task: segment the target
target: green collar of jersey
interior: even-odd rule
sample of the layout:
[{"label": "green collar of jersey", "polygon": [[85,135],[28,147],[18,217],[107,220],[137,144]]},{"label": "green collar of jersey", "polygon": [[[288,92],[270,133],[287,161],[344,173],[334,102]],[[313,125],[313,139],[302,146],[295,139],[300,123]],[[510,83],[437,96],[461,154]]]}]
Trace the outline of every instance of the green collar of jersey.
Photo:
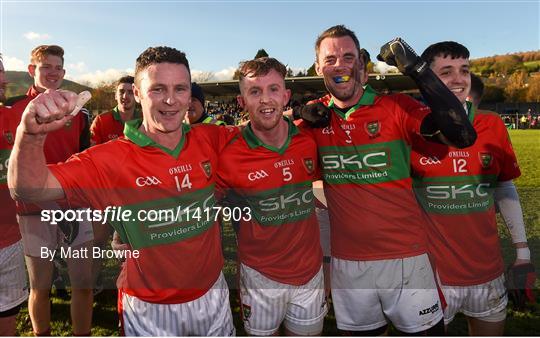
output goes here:
[{"label": "green collar of jersey", "polygon": [[466,101],[466,107],[468,118],[471,124],[473,124],[474,119],[475,115],[476,114],[475,109],[471,101]]},{"label": "green collar of jersey", "polygon": [[373,105],[375,98],[378,94],[368,85],[365,86],[364,92],[357,104],[352,107],[345,113],[340,110],[335,104],[333,98],[329,101],[328,108],[332,109],[340,116],[344,119],[347,120],[349,116],[357,110],[361,106],[366,106]]},{"label": "green collar of jersey", "polygon": [[170,149],[163,146],[157,143],[150,138],[139,130],[142,123],[142,119],[133,119],[125,123],[124,132],[125,137],[134,143],[141,147],[151,146],[156,147],[162,150],[173,157],[178,158],[180,152],[183,146],[185,141],[185,137],[186,133],[190,131],[191,127],[189,125],[185,124],[182,125],[182,135],[180,141],[174,149]]},{"label": "green collar of jersey", "polygon": [[[124,123],[122,120],[118,107],[117,105],[114,109],[113,107],[112,114],[114,119],[119,122]],[[133,117],[132,120],[135,120],[140,118],[141,117],[137,109],[135,109],[133,113]]]},{"label": "green collar of jersey", "polygon": [[291,120],[284,118],[288,125],[288,133],[287,140],[281,148],[277,148],[266,144],[261,141],[254,133],[251,128],[251,121],[247,127],[243,129],[242,134],[248,145],[252,149],[260,146],[265,148],[271,151],[279,153],[281,155],[283,155],[290,143],[293,136],[299,133],[298,128],[293,124]]}]

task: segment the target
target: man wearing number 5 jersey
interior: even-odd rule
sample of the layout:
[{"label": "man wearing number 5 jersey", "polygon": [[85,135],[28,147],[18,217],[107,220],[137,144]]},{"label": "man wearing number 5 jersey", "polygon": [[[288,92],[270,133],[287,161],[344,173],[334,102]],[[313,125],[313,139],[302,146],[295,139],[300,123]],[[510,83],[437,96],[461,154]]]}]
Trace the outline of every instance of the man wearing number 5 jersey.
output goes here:
[{"label": "man wearing number 5 jersey", "polygon": [[530,257],[519,200],[512,179],[520,177],[520,170],[504,124],[496,113],[477,110],[466,100],[471,87],[471,76],[469,68],[469,52],[466,47],[451,40],[430,45],[421,55],[436,75],[455,95],[466,108],[469,120],[478,134],[474,145],[461,149],[441,144],[429,143],[419,138],[414,142],[411,156],[412,174],[418,200],[428,215],[431,221],[428,227],[429,251],[434,258],[447,304],[444,314],[446,324],[453,320],[456,313],[461,312],[466,315],[469,323],[469,333],[474,336],[483,335],[498,336],[503,334],[506,311],[507,297],[504,285],[503,265],[495,216],[495,202],[509,227],[517,252],[516,265],[530,264]]},{"label": "man wearing number 5 jersey", "polygon": [[246,332],[251,335],[272,335],[278,332],[283,321],[286,335],[321,335],[324,317],[327,311],[324,294],[324,286],[318,224],[316,219],[312,183],[318,176],[317,152],[315,143],[309,135],[301,131],[290,121],[282,116],[283,108],[289,100],[290,92],[285,86],[286,67],[276,59],[265,57],[240,63],[240,93],[238,99],[239,105],[249,113],[250,123],[243,129],[241,134],[227,146],[220,157],[218,173],[218,181],[232,199],[248,205],[251,210],[251,220],[244,217],[240,222],[238,238],[238,252],[240,263],[240,284],[242,315]]},{"label": "man wearing number 5 jersey", "polygon": [[[223,260],[219,238],[219,228],[213,217],[195,219],[185,213],[214,207],[215,170],[219,152],[234,134],[229,129],[208,125],[192,127],[182,124],[191,99],[191,82],[189,65],[184,53],[170,47],[155,47],[146,49],[137,59],[135,70],[134,96],[142,106],[143,119],[126,122],[125,137],[89,149],[70,158],[67,162],[46,166],[43,155],[43,143],[47,133],[62,127],[71,117],[77,98],[73,92],[49,91],[31,101],[25,111],[17,131],[8,177],[15,199],[29,201],[39,201],[66,198],[70,204],[102,210],[109,206],[122,206],[123,210],[132,212],[127,221],[107,220],[131,248],[139,250],[138,259],[134,255],[128,258],[119,277],[119,310],[124,331],[127,336],[229,336],[235,334],[229,303],[228,289],[222,273]],[[153,221],[137,218],[142,210],[145,214],[152,210],[157,212],[172,210],[176,212],[174,217],[162,217]]]}]

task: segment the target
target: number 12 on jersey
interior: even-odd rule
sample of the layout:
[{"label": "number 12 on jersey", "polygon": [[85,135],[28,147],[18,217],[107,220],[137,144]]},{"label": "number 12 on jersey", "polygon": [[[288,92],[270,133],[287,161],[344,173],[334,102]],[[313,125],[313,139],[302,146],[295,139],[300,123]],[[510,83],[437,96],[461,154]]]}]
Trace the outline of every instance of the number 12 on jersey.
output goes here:
[{"label": "number 12 on jersey", "polygon": [[453,159],[453,168],[454,172],[459,173],[465,173],[468,171],[466,167],[467,165],[467,161],[464,159]]}]

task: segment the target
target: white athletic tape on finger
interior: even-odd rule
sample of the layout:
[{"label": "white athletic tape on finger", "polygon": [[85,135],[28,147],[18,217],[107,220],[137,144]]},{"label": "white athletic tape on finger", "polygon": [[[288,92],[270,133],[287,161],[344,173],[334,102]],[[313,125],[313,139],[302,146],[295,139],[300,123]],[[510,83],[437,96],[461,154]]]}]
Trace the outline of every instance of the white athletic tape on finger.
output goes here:
[{"label": "white athletic tape on finger", "polygon": [[74,109],[71,113],[70,115],[75,116],[78,114],[78,113],[82,108],[90,99],[91,97],[91,93],[88,91],[84,91],[80,93],[79,93],[75,108]]}]

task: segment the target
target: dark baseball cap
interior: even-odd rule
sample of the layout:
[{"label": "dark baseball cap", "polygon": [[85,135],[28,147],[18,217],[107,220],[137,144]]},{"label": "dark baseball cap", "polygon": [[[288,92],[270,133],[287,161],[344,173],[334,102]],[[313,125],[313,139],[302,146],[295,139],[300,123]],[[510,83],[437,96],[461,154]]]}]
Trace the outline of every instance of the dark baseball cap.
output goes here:
[{"label": "dark baseball cap", "polygon": [[193,82],[191,85],[191,97],[199,100],[203,106],[204,108],[205,101],[205,97],[202,89],[197,83]]}]

